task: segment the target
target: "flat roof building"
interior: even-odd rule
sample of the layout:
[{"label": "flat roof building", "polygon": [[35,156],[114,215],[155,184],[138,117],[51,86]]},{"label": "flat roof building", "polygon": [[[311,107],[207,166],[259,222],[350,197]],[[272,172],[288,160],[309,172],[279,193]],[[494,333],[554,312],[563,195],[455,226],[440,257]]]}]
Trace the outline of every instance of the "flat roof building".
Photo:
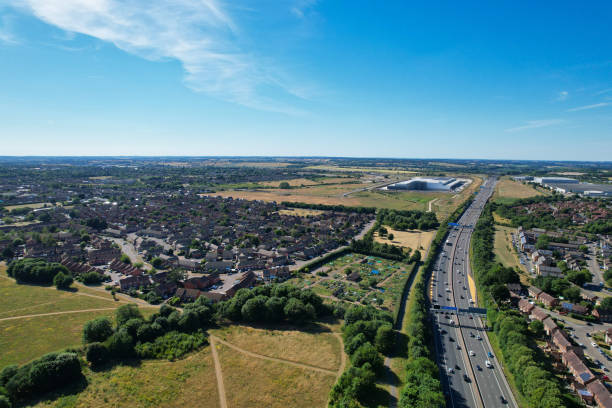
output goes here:
[{"label": "flat roof building", "polygon": [[384,188],[391,190],[413,190],[436,191],[453,191],[459,189],[471,181],[467,179],[459,179],[452,177],[416,177],[409,180],[396,183],[390,185]]}]

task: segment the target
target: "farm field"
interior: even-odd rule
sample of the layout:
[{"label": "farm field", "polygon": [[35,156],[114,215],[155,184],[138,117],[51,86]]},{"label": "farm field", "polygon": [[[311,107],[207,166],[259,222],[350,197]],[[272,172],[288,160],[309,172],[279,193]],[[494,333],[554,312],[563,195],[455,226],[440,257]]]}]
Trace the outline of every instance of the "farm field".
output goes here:
[{"label": "farm field", "polygon": [[508,203],[518,199],[543,195],[543,193],[535,189],[531,185],[527,185],[517,181],[507,178],[501,178],[496,186],[492,199],[495,201],[503,203]]},{"label": "farm field", "polygon": [[[427,211],[429,202],[436,199],[431,209],[437,214],[439,220],[445,219],[467,197],[480,185],[481,179],[477,177],[474,182],[465,190],[458,194],[435,192],[421,192],[417,191],[397,192],[392,192],[374,189],[362,191],[360,190],[378,185],[371,182],[359,182],[348,184],[336,184],[316,185],[290,189],[252,189],[226,190],[216,192],[210,195],[246,199],[250,200],[302,202],[312,204],[376,207],[400,210],[414,210]],[[389,178],[389,182],[395,180]]]},{"label": "farm field", "polygon": [[[99,316],[113,316],[115,308],[127,303],[127,301],[114,301],[109,293],[81,286],[78,291],[58,291],[54,286],[17,285],[14,280],[6,275],[6,265],[0,265],[0,330],[0,347],[3,351],[0,355],[0,367],[15,363],[24,363],[45,353],[81,344],[81,330],[85,322]],[[151,313],[156,307],[140,308],[143,314]]]},{"label": "farm field", "polygon": [[108,407],[133,407],[138,408],[161,407],[204,407],[216,408],[220,406],[214,367],[209,346],[181,360],[173,362],[162,360],[150,360],[134,365],[120,365],[106,370],[95,372],[88,369],[83,369],[88,384],[80,393],[61,397],[58,399],[40,402],[33,407],[40,408],[54,407],[71,408]]},{"label": "farm field", "polygon": [[417,230],[409,231],[405,231],[395,230],[387,226],[385,226],[389,234],[393,234],[393,240],[390,240],[386,237],[380,237],[378,231],[374,233],[374,240],[377,242],[397,245],[414,250],[423,250],[427,251],[436,232],[436,230],[428,231],[421,231]]}]

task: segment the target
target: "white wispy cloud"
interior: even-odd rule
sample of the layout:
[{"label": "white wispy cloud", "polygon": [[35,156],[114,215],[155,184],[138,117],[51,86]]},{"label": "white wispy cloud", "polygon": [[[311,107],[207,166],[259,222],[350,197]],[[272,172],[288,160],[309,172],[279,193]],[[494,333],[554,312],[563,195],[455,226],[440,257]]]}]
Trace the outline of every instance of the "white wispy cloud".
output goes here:
[{"label": "white wispy cloud", "polygon": [[569,95],[568,91],[563,91],[559,92],[557,97],[557,101],[566,101],[569,96]]},{"label": "white wispy cloud", "polygon": [[305,17],[305,13],[308,9],[313,7],[319,1],[317,0],[296,0],[292,7],[290,9],[291,12],[296,16],[300,18],[304,18]]},{"label": "white wispy cloud", "polygon": [[505,131],[510,133],[523,131],[526,130],[540,128],[557,125],[566,122],[562,119],[544,119],[542,120],[536,120],[528,121],[523,125],[507,129]]},{"label": "white wispy cloud", "polygon": [[567,110],[567,112],[573,112],[586,110],[595,109],[608,106],[612,104],[608,102],[602,102],[600,103],[599,103],[588,105],[572,108]]},{"label": "white wispy cloud", "polygon": [[193,90],[227,101],[258,109],[291,113],[301,112],[275,98],[265,97],[266,91],[272,91],[282,99],[288,97],[301,98],[300,94],[292,90],[293,86],[275,74],[281,70],[267,61],[263,62],[252,50],[244,50],[240,45],[241,30],[217,0],[130,0],[0,0],[30,14],[51,25],[66,31],[90,36],[112,44],[124,51],[152,61],[175,60],[180,62],[185,72],[185,83]]},{"label": "white wispy cloud", "polygon": [[13,24],[12,17],[8,15],[5,15],[0,18],[0,42],[11,45],[16,45],[20,43],[20,42],[16,36],[13,31]]}]

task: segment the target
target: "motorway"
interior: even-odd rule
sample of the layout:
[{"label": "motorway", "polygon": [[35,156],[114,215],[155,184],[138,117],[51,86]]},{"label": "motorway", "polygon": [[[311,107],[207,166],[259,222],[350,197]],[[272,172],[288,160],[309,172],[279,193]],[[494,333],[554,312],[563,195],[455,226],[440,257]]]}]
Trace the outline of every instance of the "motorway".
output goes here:
[{"label": "motorway", "polygon": [[[476,314],[457,314],[449,312],[436,311],[433,316],[436,351],[436,357],[440,368],[441,378],[447,399],[447,406],[452,408],[469,407],[517,407],[499,363],[495,356],[489,357],[489,353],[493,353],[480,316]],[[477,306],[470,301],[476,300],[475,285],[469,283],[468,276],[472,279],[469,261],[469,247],[472,232],[485,204],[493,192],[496,178],[489,178],[484,183],[473,201],[458,221],[459,227],[452,227],[434,266],[430,295],[433,304],[466,309],[471,306]],[[488,360],[491,367],[486,367]]]}]

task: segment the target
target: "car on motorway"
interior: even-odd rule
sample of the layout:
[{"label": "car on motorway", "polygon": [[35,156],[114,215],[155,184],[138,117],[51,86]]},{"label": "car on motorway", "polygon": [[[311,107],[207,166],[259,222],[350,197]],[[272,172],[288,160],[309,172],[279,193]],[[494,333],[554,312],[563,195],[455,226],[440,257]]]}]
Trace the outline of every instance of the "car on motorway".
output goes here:
[{"label": "car on motorway", "polygon": [[489,358],[494,358],[493,354],[489,351],[487,354]]},{"label": "car on motorway", "polygon": [[454,373],[454,369],[452,367],[448,367],[447,370],[447,372],[451,374]]},{"label": "car on motorway", "polygon": [[476,368],[478,371],[482,371],[482,370],[481,366],[477,365],[476,364]]},{"label": "car on motorway", "polygon": [[481,336],[478,334],[477,336],[476,334],[476,339],[479,340],[481,340]]},{"label": "car on motorway", "polygon": [[596,348],[597,348],[597,344],[595,342],[591,342],[591,345]]},{"label": "car on motorway", "polygon": [[472,382],[471,381],[467,375],[465,373],[463,376],[464,381],[470,383],[468,382]]},{"label": "car on motorway", "polygon": [[470,357],[471,356],[475,356],[475,352],[471,350],[469,352]]},{"label": "car on motorway", "polygon": [[490,361],[488,360],[485,361],[485,366],[488,368],[492,368],[492,365]]}]

